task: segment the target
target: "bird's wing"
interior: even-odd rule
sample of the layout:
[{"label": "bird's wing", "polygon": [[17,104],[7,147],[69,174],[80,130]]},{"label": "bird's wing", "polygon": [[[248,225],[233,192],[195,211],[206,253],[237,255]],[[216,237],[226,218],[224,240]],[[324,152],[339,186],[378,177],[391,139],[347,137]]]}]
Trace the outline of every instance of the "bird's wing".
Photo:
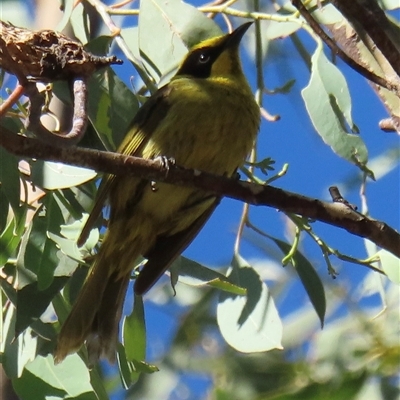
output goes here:
[{"label": "bird's wing", "polygon": [[220,202],[220,198],[213,198],[211,205],[203,213],[200,217],[196,220],[186,229],[170,236],[159,236],[152,248],[145,256],[148,260],[140,272],[134,283],[134,290],[136,295],[142,295],[149,290],[169,267],[174,260],[183,252],[202,228]]},{"label": "bird's wing", "polygon": [[[169,96],[173,86],[167,84],[161,88],[152,96],[145,103],[138,111],[133,120],[126,136],[117,150],[118,153],[141,157],[143,149],[146,145],[152,134],[166,116],[170,107]],[[82,246],[85,243],[94,224],[98,218],[108,197],[109,193],[116,175],[108,174],[103,177],[99,187],[93,208],[82,230],[77,242],[78,246]]]}]

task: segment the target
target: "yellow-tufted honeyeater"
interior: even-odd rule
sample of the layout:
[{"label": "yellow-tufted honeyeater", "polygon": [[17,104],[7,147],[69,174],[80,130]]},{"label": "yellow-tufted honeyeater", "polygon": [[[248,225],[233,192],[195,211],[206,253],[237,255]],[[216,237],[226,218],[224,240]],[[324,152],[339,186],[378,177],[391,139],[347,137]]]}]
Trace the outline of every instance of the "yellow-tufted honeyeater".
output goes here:
[{"label": "yellow-tufted honeyeater", "polygon": [[[175,259],[190,243],[209,217],[219,201],[216,197],[199,189],[180,187],[160,182],[154,187],[151,182],[137,177],[106,175],[100,187],[98,198],[87,224],[89,229],[101,211],[105,198],[109,199],[110,213],[108,228],[98,254],[75,304],[61,329],[54,359],[59,362],[72,352],[77,351],[86,340],[89,352],[114,360],[123,301],[134,264],[141,254],[148,259],[135,281],[134,290],[139,296],[149,290]],[[260,112],[242,70],[239,57],[239,45],[242,37],[252,23],[246,23],[227,35],[206,40],[191,48],[172,80],[156,92],[139,110],[118,152],[145,158],[154,158],[158,156],[173,157],[180,166],[206,171],[214,174],[232,176],[250,152],[259,128]]]}]

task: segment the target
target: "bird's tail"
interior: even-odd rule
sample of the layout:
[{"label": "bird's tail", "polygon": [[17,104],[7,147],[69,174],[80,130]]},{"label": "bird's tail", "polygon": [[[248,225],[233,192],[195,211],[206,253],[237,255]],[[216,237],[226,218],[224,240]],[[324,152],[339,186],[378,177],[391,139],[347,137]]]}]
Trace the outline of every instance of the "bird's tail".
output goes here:
[{"label": "bird's tail", "polygon": [[111,362],[115,362],[115,351],[118,338],[118,326],[122,311],[123,304],[134,261],[138,258],[147,239],[144,235],[135,233],[127,240],[121,237],[123,230],[117,223],[114,229],[110,228],[107,233],[99,252],[80,293],[60,331],[54,357],[56,363],[61,362],[68,354],[78,351],[85,341],[87,341],[90,363],[94,362],[100,357],[107,357]]},{"label": "bird's tail", "polygon": [[89,354],[89,361],[92,365],[100,357],[107,357],[111,362],[115,362],[115,351],[118,339],[118,327],[127,288],[134,263],[153,243],[155,239],[151,226],[145,216],[140,215],[135,217],[134,221],[127,221],[123,219],[114,220],[110,225],[95,261],[76,301],[59,334],[58,341],[54,354],[55,363],[60,362],[69,354],[78,351],[86,340]]},{"label": "bird's tail", "polygon": [[55,363],[61,362],[68,354],[78,351],[85,341],[88,340],[89,361],[94,361],[100,356],[106,356],[110,361],[114,361],[115,357],[115,347],[117,342],[118,332],[118,325],[122,310],[123,303],[128,283],[129,283],[130,273],[126,274],[120,278],[115,272],[109,275],[109,268],[98,260],[92,268],[86,281],[69,315],[63,325],[59,334],[57,345],[54,355]]},{"label": "bird's tail", "polygon": [[93,365],[101,357],[106,357],[111,363],[115,362],[116,347],[118,342],[119,322],[121,318],[125,296],[130,278],[130,272],[121,277],[115,273],[109,278],[102,297],[92,325],[92,331],[87,339],[87,344],[89,363]]}]

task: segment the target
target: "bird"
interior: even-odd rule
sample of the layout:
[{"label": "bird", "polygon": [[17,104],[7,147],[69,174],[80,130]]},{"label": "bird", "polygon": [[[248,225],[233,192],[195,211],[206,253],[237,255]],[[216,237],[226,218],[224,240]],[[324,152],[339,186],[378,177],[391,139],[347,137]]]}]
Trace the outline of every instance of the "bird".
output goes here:
[{"label": "bird", "polygon": [[[147,260],[134,281],[134,293],[139,296],[146,293],[197,235],[216,207],[220,199],[213,194],[196,188],[179,186],[161,182],[151,182],[139,177],[106,174],[101,182],[95,204],[78,241],[81,246],[101,212],[105,202],[109,203],[109,219],[104,238],[86,279],[69,315],[61,327],[54,353],[55,362],[59,363],[69,354],[76,352],[86,343],[90,359],[107,358],[110,362],[114,362],[124,299],[136,260],[143,255]],[[260,110],[241,66],[239,51],[240,40],[253,22],[246,22],[230,33],[204,40],[190,48],[172,79],[152,95],[139,110],[117,152],[147,159],[162,157],[172,158],[177,165],[229,177],[233,177],[244,163],[254,144],[260,126]]]}]

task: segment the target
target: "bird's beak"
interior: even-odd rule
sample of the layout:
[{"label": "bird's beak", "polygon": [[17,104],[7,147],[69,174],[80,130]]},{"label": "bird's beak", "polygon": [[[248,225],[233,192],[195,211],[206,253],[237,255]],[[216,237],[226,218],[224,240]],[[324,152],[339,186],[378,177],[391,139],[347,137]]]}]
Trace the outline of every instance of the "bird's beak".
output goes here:
[{"label": "bird's beak", "polygon": [[242,38],[246,32],[253,23],[253,21],[249,22],[248,22],[241,25],[237,28],[231,33],[227,36],[227,39],[224,45],[224,48],[235,48],[239,47],[240,42]]}]

